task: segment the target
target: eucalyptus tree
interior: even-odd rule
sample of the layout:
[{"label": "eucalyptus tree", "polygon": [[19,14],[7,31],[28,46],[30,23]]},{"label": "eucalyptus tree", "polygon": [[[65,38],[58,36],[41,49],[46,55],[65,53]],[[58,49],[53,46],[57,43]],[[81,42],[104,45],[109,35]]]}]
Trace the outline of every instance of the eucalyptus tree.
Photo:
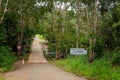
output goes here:
[{"label": "eucalyptus tree", "polygon": [[35,1],[30,0],[32,1],[21,0],[23,1],[13,1],[10,3],[10,7],[11,11],[9,12],[11,12],[15,15],[17,16],[14,18],[17,18],[16,21],[17,19],[16,24],[17,28],[17,32],[16,36],[17,34],[16,41],[17,39],[16,44],[16,46],[18,50],[17,54],[20,55],[21,50],[23,46],[22,45],[24,40],[23,40],[25,33],[26,29],[29,28],[30,25],[28,24],[31,23],[30,20],[32,17],[32,15],[31,14],[33,9],[31,8],[34,8]]},{"label": "eucalyptus tree", "polygon": [[[89,61],[92,62],[95,58],[96,54],[97,56],[101,56],[98,54],[102,51],[98,50],[99,51],[95,50],[102,45],[102,46],[104,46],[100,48],[105,48],[105,46],[106,42],[108,42],[106,43],[111,42],[107,45],[110,45],[113,39],[112,36],[110,38],[110,34],[111,36],[112,35],[111,30],[112,32],[112,28],[110,26],[112,19],[112,14],[110,13],[115,6],[116,5],[116,1],[112,0],[95,0],[91,2],[90,3],[90,4],[86,6],[86,11],[87,21],[89,28],[89,46],[90,52],[88,53],[90,53],[89,57]],[[107,31],[110,31],[107,33],[109,36],[104,36],[107,40],[107,41],[103,42],[102,43],[102,39],[104,41],[104,38],[101,36],[99,35],[106,35],[104,34],[98,33],[102,30],[98,29],[101,28],[101,27]],[[103,29],[102,33],[104,31]],[[106,24],[105,22],[106,20]],[[101,45],[99,45],[100,43]],[[109,41],[108,40],[109,39]]]},{"label": "eucalyptus tree", "polygon": [[[4,15],[3,24],[3,25],[6,30],[5,29],[7,36],[7,44],[11,47],[12,47],[15,52],[16,50],[18,54],[20,54],[22,48],[23,50],[25,44],[26,45],[29,41],[29,39],[27,39],[28,38],[31,38],[32,34],[28,34],[31,30],[33,34],[34,34],[32,30],[33,28],[35,29],[33,25],[35,24],[35,20],[34,15],[36,14],[34,10],[35,10],[36,6],[35,8],[36,1],[32,0],[28,1],[24,0],[20,1],[12,0],[13,1],[9,1],[8,10],[6,14]],[[18,48],[18,52],[16,49]],[[26,39],[24,38],[26,37]],[[27,40],[28,40],[27,42],[26,40]]]},{"label": "eucalyptus tree", "polygon": [[[89,52],[89,61],[92,62],[95,58],[96,54],[97,56],[99,52],[96,51],[99,50],[101,47],[101,45],[105,47],[104,42],[100,41],[101,40],[100,38],[104,39],[105,38],[101,37],[100,31],[101,32],[100,27],[105,25],[101,23],[105,23],[102,20],[103,17],[108,18],[108,16],[104,16],[105,12],[111,11],[112,4],[117,4],[111,0],[110,0],[111,2],[110,4],[108,0],[92,0],[94,1],[88,0],[52,0],[51,3],[51,12],[47,14],[47,16],[45,18],[47,17],[44,24],[47,26],[48,24],[49,28],[48,29],[46,29],[50,31],[48,32],[50,37],[49,36],[50,41],[54,46],[56,50],[56,53],[60,53],[59,49],[60,50],[63,49],[68,49],[71,47],[83,47],[88,48]],[[69,11],[66,9],[71,8]],[[103,3],[104,1],[105,5],[101,3]],[[105,36],[103,33],[102,36]],[[111,15],[110,13],[109,18]],[[108,39],[107,37],[106,42]],[[110,36],[109,34],[108,38]],[[41,23],[42,25],[42,20]],[[72,12],[72,16],[71,14]],[[118,43],[117,41],[116,43]],[[68,44],[69,46],[68,48]],[[99,46],[100,48],[98,48]],[[108,6],[109,5],[111,6]],[[49,18],[48,16],[49,15]],[[50,20],[47,20],[48,19]],[[70,36],[71,35],[73,36]],[[72,40],[69,40],[70,39]],[[77,46],[74,46],[75,45]]]},{"label": "eucalyptus tree", "polygon": [[1,24],[7,11],[8,11],[9,0],[6,0],[2,1],[4,0],[0,0],[0,24]]},{"label": "eucalyptus tree", "polygon": [[[74,31],[75,31],[74,29],[75,25],[73,17],[74,17],[74,12],[70,10],[68,10],[70,6],[70,3],[66,2],[68,1],[63,1],[60,0],[52,2],[54,6],[53,8],[52,6],[52,10],[51,12],[47,12],[44,16],[44,17],[43,21],[40,21],[41,26],[44,28],[43,33],[44,31],[43,36],[44,34],[47,38],[50,44],[50,47],[56,51],[56,59],[64,55],[65,52],[66,54],[71,46],[72,48],[72,44],[74,47],[74,40],[75,42],[74,38],[75,40],[74,35],[75,37],[74,33],[75,35]],[[72,35],[74,36],[71,36]]]},{"label": "eucalyptus tree", "polygon": [[71,3],[71,6],[74,11],[74,12],[76,15],[76,25],[77,23],[76,28],[76,48],[80,47],[79,46],[79,44],[80,32],[81,25],[82,21],[81,23],[82,18],[82,14],[83,16],[82,11],[83,13],[82,8],[83,6],[81,5],[83,5],[81,1],[82,0],[73,0],[75,1]]},{"label": "eucalyptus tree", "polygon": [[87,9],[88,13],[86,13],[87,15],[87,20],[89,28],[89,36],[90,34],[89,39],[89,43],[90,49],[89,56],[89,60],[91,63],[94,59],[95,55],[94,47],[95,49],[96,41],[97,29],[99,18],[98,20],[99,14],[99,13],[97,9],[99,8],[97,8],[98,4],[98,0],[93,0],[95,1],[92,1],[90,6],[86,6],[88,10]]},{"label": "eucalyptus tree", "polygon": [[[97,31],[97,27],[100,25],[98,25],[100,21],[100,14],[98,9],[99,5],[99,0],[95,0],[91,1],[87,0],[73,0],[73,2],[71,6],[72,6],[74,11],[75,11],[77,18],[76,16],[77,21],[76,32],[77,39],[76,37],[77,41],[76,39],[76,46],[77,48],[80,40],[79,41],[79,37],[83,37],[85,36],[82,36],[82,34],[86,35],[85,37],[87,37],[89,41],[89,60],[91,63],[94,59],[95,55],[95,49],[97,38],[97,33],[98,35]],[[80,35],[78,34],[83,33]]]}]

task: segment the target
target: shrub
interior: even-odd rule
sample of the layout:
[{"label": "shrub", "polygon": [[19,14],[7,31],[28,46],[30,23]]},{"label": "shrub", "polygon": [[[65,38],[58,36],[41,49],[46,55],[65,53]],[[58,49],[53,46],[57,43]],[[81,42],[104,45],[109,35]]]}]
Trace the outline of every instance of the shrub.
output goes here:
[{"label": "shrub", "polygon": [[115,66],[120,66],[120,47],[116,47],[114,51],[113,52],[112,57],[113,61],[112,59],[112,65]]},{"label": "shrub", "polygon": [[13,55],[15,54],[12,54],[11,48],[7,46],[0,46],[0,67],[5,71],[10,70],[11,69],[13,64],[16,59],[17,58]]},{"label": "shrub", "polygon": [[48,60],[53,60],[55,58],[55,54],[44,54],[45,58]]},{"label": "shrub", "polygon": [[0,80],[4,80],[6,79],[0,78]]}]

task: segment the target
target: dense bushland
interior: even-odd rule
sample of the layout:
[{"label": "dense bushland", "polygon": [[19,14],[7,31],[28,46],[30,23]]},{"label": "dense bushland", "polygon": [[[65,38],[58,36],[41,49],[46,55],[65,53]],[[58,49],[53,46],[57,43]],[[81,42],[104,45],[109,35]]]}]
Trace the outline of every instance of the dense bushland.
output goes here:
[{"label": "dense bushland", "polygon": [[[42,33],[46,38],[49,42],[49,51],[54,53],[55,52],[56,53],[55,57],[56,56],[54,60],[63,58],[63,60],[59,60],[55,62],[57,65],[67,70],[77,74],[78,75],[84,75],[97,80],[119,80],[120,62],[120,18],[120,3],[119,1],[107,0],[95,0],[91,1],[85,0],[71,0],[67,1],[64,1],[56,2],[56,6],[58,2],[59,5],[61,6],[52,8],[52,12],[45,13],[44,18],[39,22],[43,32]],[[84,48],[88,51],[88,55],[84,58],[80,57],[74,57],[66,58],[66,55],[69,55],[70,49],[71,48]],[[49,60],[50,59],[54,56],[53,55],[48,55],[46,56]],[[65,5],[62,9],[62,3],[66,4]],[[67,10],[70,5],[71,9],[72,10]]]},{"label": "dense bushland", "polygon": [[[90,69],[86,67],[90,67],[91,71],[91,74],[87,71],[83,69],[83,74],[88,75],[94,78],[105,77],[106,80],[106,78],[105,73],[110,72],[106,70],[109,69],[113,76],[107,79],[117,79],[118,75],[117,68],[120,64],[120,2],[117,0],[92,0],[94,1],[88,0],[16,0],[5,0],[1,0],[0,5],[0,59],[0,67],[1,67],[5,70],[9,69],[12,65],[16,58],[16,56],[22,58],[19,56],[24,55],[22,56],[26,57],[26,53],[30,53],[30,47],[32,43],[33,38],[36,34],[40,34],[48,41],[49,49],[50,52],[56,53],[54,59],[66,58],[67,55],[69,55],[70,48],[85,48],[88,52],[88,54],[86,58],[82,58],[83,61],[85,61],[87,66],[84,66],[88,69]],[[68,60],[73,59],[72,63],[79,67],[83,68],[83,65],[78,62],[76,63],[75,59],[79,61],[79,58],[75,57],[71,58],[64,59],[70,61]],[[61,61],[61,65],[64,64],[66,65],[64,60],[63,59],[64,62]],[[103,75],[104,76],[100,76],[99,72],[102,73]],[[53,56],[49,56],[49,60],[50,59],[54,56],[52,55]],[[101,69],[105,70],[105,71],[101,72]],[[94,69],[95,67],[97,70],[96,72]],[[73,68],[74,71],[78,71]],[[88,59],[90,63],[87,62]],[[98,75],[97,77],[93,76]],[[68,67],[70,66],[68,63]],[[98,66],[102,66],[100,69],[100,67]],[[92,73],[95,72],[95,74]]]},{"label": "dense bushland", "polygon": [[[118,50],[120,46],[120,35],[119,37],[120,31],[119,23],[120,9],[120,5],[119,1],[115,1],[107,0],[103,1],[103,0],[98,1],[98,0],[91,1],[85,0],[86,1],[81,0],[79,1],[75,0],[73,0],[68,1],[61,1],[55,2],[56,6],[58,4],[61,6],[57,7],[54,5],[51,12],[49,12],[45,13],[43,19],[42,18],[39,22],[40,29],[42,30],[41,34],[49,41],[50,50],[49,48],[50,53],[51,51],[56,53],[56,55],[55,59],[58,59],[67,55],[69,55],[70,48],[85,48],[88,52],[88,57],[89,62],[93,62],[96,59],[100,58],[104,56],[109,57],[113,57],[114,53],[115,53],[116,56],[119,56],[119,51],[116,51],[116,49]],[[110,52],[109,54],[104,53],[107,51],[111,51]],[[62,9],[62,3],[66,4],[65,5]],[[70,5],[71,9],[69,11],[68,9]],[[118,60],[118,58],[115,59]]]},{"label": "dense bushland", "polygon": [[29,1],[24,0],[20,1],[12,0],[1,0],[0,3],[0,56],[0,68],[3,68],[5,70],[10,69],[17,56],[17,59],[26,58],[28,54],[29,52],[30,54],[31,43],[32,45],[33,38],[37,33],[39,34],[43,32],[41,27],[39,25],[39,21],[44,18],[43,17],[44,13],[49,11],[50,13],[52,7],[51,5],[51,1],[48,1],[48,6],[41,6],[37,5],[38,1],[34,0],[27,0]]},{"label": "dense bushland", "polygon": [[8,71],[8,70],[12,69],[13,64],[16,60],[17,59],[13,53],[10,47],[6,46],[0,46],[0,66],[4,71]]},{"label": "dense bushland", "polygon": [[[31,0],[32,1],[24,1],[26,0],[21,1],[11,0],[13,1],[7,0],[1,0],[0,3],[0,68],[1,68],[6,71],[6,70],[10,70],[12,68],[13,64],[17,59],[21,59],[22,54],[23,55],[27,55],[25,54],[30,52],[30,49],[31,45],[34,35],[36,34],[35,29],[32,24],[34,23],[32,19],[30,18],[33,18],[33,15],[31,11],[34,9],[30,7],[33,6],[34,6],[35,2]],[[30,11],[25,11],[27,10],[32,10]]]}]

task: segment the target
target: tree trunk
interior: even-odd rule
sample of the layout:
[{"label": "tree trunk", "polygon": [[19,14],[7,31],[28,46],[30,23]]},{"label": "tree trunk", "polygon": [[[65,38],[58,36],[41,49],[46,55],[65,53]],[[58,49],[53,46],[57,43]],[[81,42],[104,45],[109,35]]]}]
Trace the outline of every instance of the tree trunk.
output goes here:
[{"label": "tree trunk", "polygon": [[[9,0],[7,0],[5,6],[2,16],[0,18],[0,24],[1,24],[4,18],[4,16],[7,11],[8,4]],[[1,9],[2,0],[0,0],[0,11]]]},{"label": "tree trunk", "polygon": [[88,59],[90,63],[92,63],[94,59],[93,52],[93,48],[92,50],[93,46],[93,42],[91,37],[90,36],[89,43],[89,50],[90,48],[89,53],[89,59]]},{"label": "tree trunk", "polygon": [[22,44],[24,32],[24,24],[23,20],[24,18],[21,12],[20,19],[20,24],[19,29],[21,30],[19,35],[18,36],[18,42],[17,46],[18,52],[17,50],[17,55],[20,55],[21,53]]},{"label": "tree trunk", "polygon": [[78,8],[77,13],[77,21],[76,34],[76,48],[80,47],[79,46],[79,35],[80,31],[79,33],[80,29],[80,19],[79,21],[80,15],[80,5],[79,4],[80,2],[78,0],[77,5],[77,10]]},{"label": "tree trunk", "polygon": [[76,28],[76,48],[80,47],[79,46],[79,25],[80,27],[79,22],[79,17],[78,19],[78,23],[76,24],[78,24]]},{"label": "tree trunk", "polygon": [[0,10],[1,12],[1,8],[2,0],[0,0]]},{"label": "tree trunk", "polygon": [[[93,4],[92,4],[92,10],[91,10],[91,14],[93,15],[90,17],[88,16],[88,14],[87,14],[87,21],[88,21],[88,24],[90,26],[90,30],[93,31],[91,33],[95,35],[93,36],[94,38],[90,37],[90,39],[89,39],[89,46],[91,47],[89,48],[90,49],[90,52],[89,52],[89,62],[93,62],[95,58],[95,52],[94,49],[96,44],[97,24],[98,23],[98,14],[96,9],[96,6],[97,4],[96,4],[96,0],[93,0]],[[92,19],[92,20],[91,20]],[[91,21],[91,22],[90,22]]]}]

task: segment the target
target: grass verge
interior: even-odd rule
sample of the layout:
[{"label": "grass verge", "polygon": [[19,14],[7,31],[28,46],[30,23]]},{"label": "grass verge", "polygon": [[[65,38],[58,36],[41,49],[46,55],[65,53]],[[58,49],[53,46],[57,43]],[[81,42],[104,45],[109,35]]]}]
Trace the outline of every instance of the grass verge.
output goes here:
[{"label": "grass verge", "polygon": [[111,62],[111,60],[103,58],[102,58],[98,60],[96,60],[92,63],[88,63],[87,57],[85,56],[74,56],[72,57],[68,57],[65,59],[58,60],[54,62],[52,62],[53,64],[65,70],[73,73],[79,76],[85,76],[90,79],[97,80],[120,80],[120,73],[119,75],[120,71],[120,67],[112,67],[110,60]]},{"label": "grass verge", "polygon": [[0,80],[6,80],[4,79],[0,77]]}]

